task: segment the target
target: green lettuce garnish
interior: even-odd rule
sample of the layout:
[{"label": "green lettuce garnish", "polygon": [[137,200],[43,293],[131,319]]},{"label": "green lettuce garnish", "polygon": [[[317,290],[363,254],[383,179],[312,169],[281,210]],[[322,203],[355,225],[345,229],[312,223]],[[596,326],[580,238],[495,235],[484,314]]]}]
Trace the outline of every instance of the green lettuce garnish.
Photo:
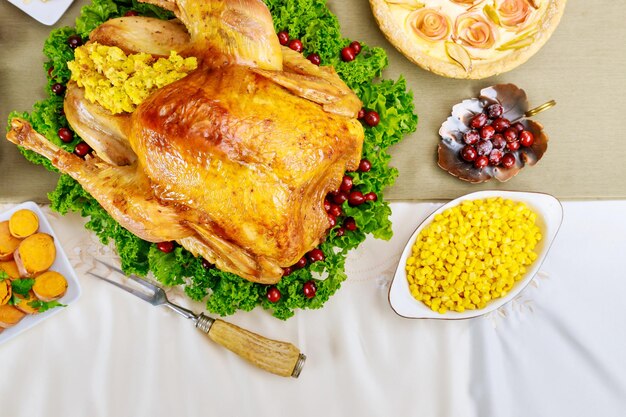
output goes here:
[{"label": "green lettuce garnish", "polygon": [[[384,50],[363,45],[361,52],[353,62],[342,62],[339,51],[351,41],[342,37],[337,19],[329,10],[325,0],[265,0],[272,14],[276,31],[287,30],[293,38],[302,39],[305,55],[316,51],[321,57],[322,65],[333,65],[344,81],[358,94],[366,108],[376,110],[380,116],[380,124],[373,128],[366,127],[363,154],[372,164],[370,172],[352,172],[354,184],[363,190],[376,192],[379,200],[354,207],[344,203],[344,214],[355,219],[359,229],[337,237],[335,228],[320,247],[326,256],[324,261],[311,264],[286,276],[276,285],[282,294],[280,301],[271,304],[266,298],[267,286],[250,282],[233,274],[202,266],[202,261],[180,247],[168,254],[158,251],[154,245],[142,240],[123,228],[70,176],[62,174],[55,190],[48,195],[52,208],[62,214],[72,211],[89,218],[86,228],[95,232],[103,244],[114,242],[125,272],[144,276],[150,272],[164,285],[183,285],[187,295],[198,302],[204,300],[209,311],[222,315],[232,314],[238,310],[250,311],[258,305],[271,310],[275,318],[286,319],[293,316],[295,309],[320,308],[340,287],[346,276],[344,268],[347,253],[364,241],[367,234],[383,239],[391,238],[390,206],[383,200],[383,190],[394,183],[398,171],[389,165],[390,158],[388,148],[416,129],[417,121],[410,93],[404,79],[375,81],[388,63]],[[73,52],[66,42],[67,37],[77,33],[86,39],[89,32],[107,19],[120,16],[130,10],[158,18],[172,18],[171,13],[155,6],[127,0],[96,0],[83,8],[74,28],[67,27],[53,30],[44,45],[45,70],[50,72],[48,79],[48,98],[35,104],[32,113],[12,113],[8,118],[21,117],[30,121],[35,129],[54,143],[70,151],[81,140],[77,136],[72,143],[63,144],[57,136],[58,128],[68,126],[62,112],[62,98],[53,94],[50,88],[55,83],[67,83],[70,75],[66,62],[73,58]],[[307,300],[302,291],[303,284],[310,279],[316,279],[317,292],[315,297]],[[28,160],[56,171],[46,159],[30,151],[21,150]]]}]

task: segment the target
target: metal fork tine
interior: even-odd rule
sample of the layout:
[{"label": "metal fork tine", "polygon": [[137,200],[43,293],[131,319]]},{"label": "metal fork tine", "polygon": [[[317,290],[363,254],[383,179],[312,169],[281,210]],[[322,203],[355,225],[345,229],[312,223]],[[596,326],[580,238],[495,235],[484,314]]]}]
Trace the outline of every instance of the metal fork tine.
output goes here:
[{"label": "metal fork tine", "polygon": [[128,287],[122,284],[110,279],[100,275],[94,273],[90,271],[87,273],[95,277],[108,282],[146,301],[151,303],[153,298],[153,297],[142,292]]},{"label": "metal fork tine", "polygon": [[135,275],[132,274],[127,276],[129,278],[146,288],[150,290],[154,293],[158,292],[158,291],[162,290],[161,288],[151,283],[150,282]]},{"label": "metal fork tine", "polygon": [[123,275],[128,278],[132,279],[139,284],[148,289],[154,292],[160,291],[160,288],[154,285],[146,280],[140,278],[132,274],[127,276],[121,269],[107,263],[96,258],[96,262],[97,262]]}]

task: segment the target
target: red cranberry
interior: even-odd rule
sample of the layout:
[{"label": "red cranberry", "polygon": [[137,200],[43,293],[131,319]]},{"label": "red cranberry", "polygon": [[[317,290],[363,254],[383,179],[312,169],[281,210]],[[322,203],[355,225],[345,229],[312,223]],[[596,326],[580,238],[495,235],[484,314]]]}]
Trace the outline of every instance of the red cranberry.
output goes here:
[{"label": "red cranberry", "polygon": [[323,251],[317,248],[313,249],[307,254],[308,260],[312,263],[322,261],[326,258],[325,257]]},{"label": "red cranberry", "polygon": [[337,204],[341,206],[344,202],[348,200],[349,195],[348,192],[342,191],[338,191],[333,197],[333,201]]},{"label": "red cranberry", "polygon": [[470,121],[470,127],[476,129],[480,128],[486,124],[488,118],[487,117],[484,113],[480,113],[473,117]]},{"label": "red cranberry", "polygon": [[506,145],[507,143],[503,135],[499,133],[496,133],[491,140],[494,148],[499,149],[503,149]]},{"label": "red cranberry", "polygon": [[76,145],[74,152],[75,154],[80,157],[84,157],[92,151],[91,147],[85,142],[81,142]]},{"label": "red cranberry", "polygon": [[517,122],[511,126],[516,129],[519,132],[523,131],[525,129],[523,124],[520,122]]},{"label": "red cranberry", "polygon": [[324,199],[324,209],[327,213],[330,210],[331,206],[331,202],[326,198],[327,199]]},{"label": "red cranberry", "polygon": [[320,56],[316,53],[312,53],[307,56],[307,58],[308,60],[315,65],[319,66],[321,64],[321,60]]},{"label": "red cranberry", "polygon": [[356,41],[354,41],[350,43],[349,47],[353,49],[356,55],[360,54],[362,48],[360,42]]},{"label": "red cranberry", "polygon": [[305,256],[304,256],[298,260],[293,266],[293,268],[297,269],[301,269],[304,268],[307,264],[307,260]]},{"label": "red cranberry", "polygon": [[372,127],[379,125],[380,119],[379,115],[376,111],[370,110],[368,111],[367,111],[364,117],[364,120],[366,124]]},{"label": "red cranberry", "polygon": [[343,61],[348,62],[352,61],[354,60],[356,56],[356,52],[355,51],[352,47],[348,46],[349,47],[344,47],[341,51],[341,57]]},{"label": "red cranberry", "polygon": [[215,265],[210,262],[207,260],[203,258],[201,263],[203,268],[207,270],[209,270],[215,268]]},{"label": "red cranberry", "polygon": [[476,145],[476,149],[479,156],[488,155],[490,154],[493,148],[493,145],[491,141],[487,140],[480,140]]},{"label": "red cranberry", "polygon": [[349,175],[344,175],[340,186],[340,190],[342,191],[346,191],[346,192],[351,190],[353,186],[353,182],[352,177],[348,176]]},{"label": "red cranberry", "polygon": [[519,149],[520,147],[520,142],[518,141],[515,141],[507,143],[507,149],[512,150],[510,151],[515,151]]},{"label": "red cranberry", "polygon": [[508,119],[502,118],[498,118],[493,121],[491,125],[495,130],[495,131],[499,133],[503,132],[510,127],[510,122]]},{"label": "red cranberry", "polygon": [[293,271],[293,268],[291,267],[287,267],[283,268],[283,272],[282,277],[290,275]]},{"label": "red cranberry", "polygon": [[338,227],[340,228],[336,229],[335,234],[336,232],[336,236],[340,237],[344,235],[345,231],[346,230],[342,227]]},{"label": "red cranberry", "polygon": [[498,149],[493,149],[490,154],[489,157],[489,163],[494,166],[498,166],[500,163],[504,152]]},{"label": "red cranberry", "polygon": [[302,42],[298,39],[294,39],[290,41],[289,40],[288,47],[291,49],[297,52],[302,52],[303,50],[303,46]]},{"label": "red cranberry", "polygon": [[328,214],[335,217],[335,218],[341,216],[342,214],[342,207],[336,204],[331,204],[331,206],[329,210],[328,209]]},{"label": "red cranberry", "polygon": [[284,46],[286,46],[289,42],[289,36],[288,32],[284,31],[280,31],[277,35],[278,37],[279,43]]},{"label": "red cranberry", "polygon": [[461,149],[461,158],[466,161],[470,162],[475,160],[477,156],[477,152],[475,148],[471,145],[467,145]]},{"label": "red cranberry", "polygon": [[303,286],[303,293],[306,298],[312,298],[316,295],[316,291],[317,289],[315,284],[313,280],[308,280],[310,281],[305,282]]},{"label": "red cranberry", "polygon": [[474,161],[474,167],[478,169],[481,169],[487,166],[489,162],[489,160],[487,156],[483,155],[482,156],[478,156]]},{"label": "red cranberry", "polygon": [[516,160],[514,155],[510,153],[505,153],[502,157],[501,162],[502,166],[506,168],[510,168],[514,165],[515,165]]},{"label": "red cranberry", "polygon": [[65,86],[59,83],[54,83],[53,85],[52,83],[51,89],[54,94],[59,95],[63,94],[65,90]]},{"label": "red cranberry", "polygon": [[488,106],[486,110],[489,117],[493,119],[501,116],[503,112],[503,109],[501,105],[497,103]]},{"label": "red cranberry", "polygon": [[490,139],[495,134],[495,130],[493,126],[489,125],[486,125],[481,128],[480,133],[480,137],[484,139]]},{"label": "red cranberry", "polygon": [[354,231],[357,229],[357,225],[355,219],[351,217],[347,217],[344,221],[343,225],[345,229],[346,229],[350,231]]},{"label": "red cranberry", "polygon": [[163,242],[158,242],[156,245],[157,249],[161,251],[161,252],[168,253],[172,252],[174,249],[174,243],[171,241],[165,241]]},{"label": "red cranberry", "polygon": [[58,130],[58,135],[61,140],[65,143],[70,143],[73,139],[73,133],[70,129],[66,127],[63,127]]},{"label": "red cranberry", "polygon": [[330,214],[328,214],[329,226],[330,228],[334,228],[332,227],[336,226],[336,217]]},{"label": "red cranberry", "polygon": [[359,120],[363,119],[366,113],[365,109],[363,108],[361,108],[358,113],[357,117]]},{"label": "red cranberry", "polygon": [[129,10],[123,15],[126,17],[138,16],[140,14],[137,11],[133,10]]},{"label": "red cranberry", "polygon": [[267,293],[267,298],[271,303],[275,303],[279,301],[281,297],[281,292],[274,286],[272,286],[268,288]]},{"label": "red cranberry", "polygon": [[363,204],[365,201],[364,194],[360,191],[357,190],[353,191],[349,194],[348,201],[351,206],[357,206]]},{"label": "red cranberry", "polygon": [[517,129],[513,128],[509,128],[505,130],[504,135],[505,138],[507,142],[511,142],[516,140],[518,136],[518,132]]},{"label": "red cranberry", "polygon": [[373,192],[369,192],[364,195],[365,201],[369,201],[373,202],[377,201],[377,194]]},{"label": "red cranberry", "polygon": [[480,138],[480,135],[477,130],[469,130],[464,134],[463,138],[465,143],[469,145],[473,145],[473,144],[477,143]]},{"label": "red cranberry", "polygon": [[47,71],[48,77],[51,77],[52,75],[52,71],[53,73],[54,67],[52,66],[50,67],[49,67]]},{"label": "red cranberry", "polygon": [[371,163],[370,161],[366,159],[362,159],[359,164],[358,170],[362,172],[369,172],[371,169]]},{"label": "red cranberry", "polygon": [[79,35],[75,34],[76,35],[72,35],[67,38],[67,43],[70,47],[70,48],[74,49],[82,45],[83,43],[82,39]]},{"label": "red cranberry", "polygon": [[523,130],[519,135],[519,142],[521,146],[528,147],[532,146],[534,142],[534,135],[529,131]]}]

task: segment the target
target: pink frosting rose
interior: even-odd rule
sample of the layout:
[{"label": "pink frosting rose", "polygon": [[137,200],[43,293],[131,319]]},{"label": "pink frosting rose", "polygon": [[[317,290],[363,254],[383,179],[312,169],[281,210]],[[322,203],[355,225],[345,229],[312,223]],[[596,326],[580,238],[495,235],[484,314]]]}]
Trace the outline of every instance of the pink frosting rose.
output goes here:
[{"label": "pink frosting rose", "polygon": [[408,24],[415,33],[422,38],[428,41],[437,41],[445,39],[449,36],[451,26],[447,16],[433,9],[427,8],[423,8],[412,13],[408,18]]},{"label": "pink frosting rose", "polygon": [[497,12],[499,16],[501,24],[508,27],[518,27],[526,22],[532,11],[531,5],[529,4],[528,0],[500,0],[497,4]]},{"label": "pink frosting rose", "polygon": [[492,47],[496,40],[496,36],[492,26],[483,15],[476,13],[470,12],[458,16],[456,20],[454,38],[458,40],[463,44],[467,46],[482,49],[487,49]]}]

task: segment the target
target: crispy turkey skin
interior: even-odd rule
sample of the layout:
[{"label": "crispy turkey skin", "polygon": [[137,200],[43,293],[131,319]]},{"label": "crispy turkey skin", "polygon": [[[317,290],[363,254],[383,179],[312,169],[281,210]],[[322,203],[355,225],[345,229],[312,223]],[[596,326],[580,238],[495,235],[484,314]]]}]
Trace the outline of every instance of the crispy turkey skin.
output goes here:
[{"label": "crispy turkey skin", "polygon": [[155,187],[155,194],[161,201],[181,203],[203,212],[223,230],[223,236],[258,255],[272,258],[281,266],[292,265],[307,251],[319,244],[330,224],[322,204],[327,192],[338,189],[344,171],[356,169],[360,159],[362,140],[362,128],[357,120],[327,113],[317,104],[293,95],[282,87],[242,66],[229,66],[220,69],[196,71],[183,79],[158,90],[134,112],[129,139],[140,165]]}]

